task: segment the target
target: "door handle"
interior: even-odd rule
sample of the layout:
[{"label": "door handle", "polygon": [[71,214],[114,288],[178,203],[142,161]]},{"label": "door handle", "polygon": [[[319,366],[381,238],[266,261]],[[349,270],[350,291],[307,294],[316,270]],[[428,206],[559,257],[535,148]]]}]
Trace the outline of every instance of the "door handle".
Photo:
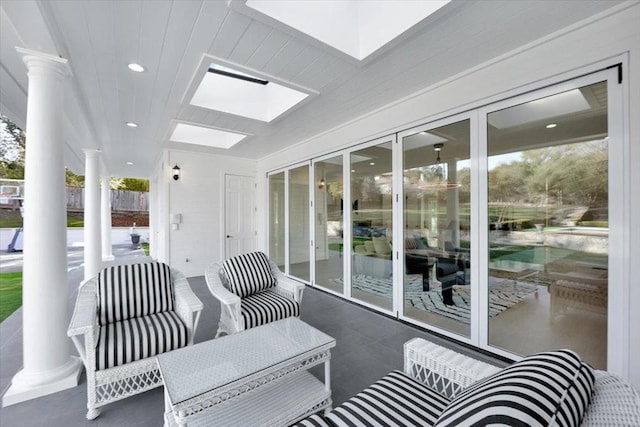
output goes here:
[{"label": "door handle", "polygon": [[230,238],[233,236],[230,235],[226,235],[226,238]]}]

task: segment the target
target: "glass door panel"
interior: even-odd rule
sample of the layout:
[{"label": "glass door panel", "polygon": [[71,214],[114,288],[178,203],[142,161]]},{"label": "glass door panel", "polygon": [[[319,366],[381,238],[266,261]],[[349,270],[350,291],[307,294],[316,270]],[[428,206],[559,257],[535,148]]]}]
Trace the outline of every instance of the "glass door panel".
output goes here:
[{"label": "glass door panel", "polygon": [[341,155],[332,158],[316,162],[314,166],[315,182],[315,278],[315,284],[339,293],[343,294],[343,233],[344,229],[343,210],[343,159]]},{"label": "glass door panel", "polygon": [[289,192],[289,274],[306,281],[310,281],[310,237],[309,208],[310,204],[309,197],[309,166],[305,165],[289,171],[289,180],[288,184]]},{"label": "glass door panel", "polygon": [[489,344],[509,352],[523,355],[554,348],[570,348],[578,352],[582,358],[598,369],[606,369],[607,341],[608,243],[608,139],[607,84],[601,82],[492,112],[487,115],[489,266],[488,264]]},{"label": "glass door panel", "polygon": [[285,178],[285,172],[280,172],[269,176],[269,258],[274,261],[283,272],[285,271]]},{"label": "glass door panel", "polygon": [[351,296],[369,304],[391,311],[393,306],[392,239],[391,233],[393,228],[392,207],[392,145],[390,141],[369,147],[350,153],[351,170],[351,207],[352,247],[353,253],[351,277]]},{"label": "glass door panel", "polygon": [[455,123],[407,135],[402,139],[403,159],[404,228],[404,316],[469,337],[471,316],[470,241],[470,120],[464,120]]}]

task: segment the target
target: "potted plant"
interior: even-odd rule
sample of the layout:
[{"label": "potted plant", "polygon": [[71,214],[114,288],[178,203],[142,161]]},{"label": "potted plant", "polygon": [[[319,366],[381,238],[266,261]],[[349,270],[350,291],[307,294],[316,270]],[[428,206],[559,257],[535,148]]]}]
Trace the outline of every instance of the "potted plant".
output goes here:
[{"label": "potted plant", "polygon": [[130,235],[132,244],[132,248],[136,249],[140,247],[140,234],[137,233],[136,228],[136,223],[134,222],[132,227],[130,229]]}]

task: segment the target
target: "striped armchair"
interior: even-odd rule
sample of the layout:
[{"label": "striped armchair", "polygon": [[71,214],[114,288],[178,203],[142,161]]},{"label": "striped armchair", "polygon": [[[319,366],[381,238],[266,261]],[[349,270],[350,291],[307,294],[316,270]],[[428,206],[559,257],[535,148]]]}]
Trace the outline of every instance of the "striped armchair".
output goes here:
[{"label": "striped armchair", "polygon": [[271,260],[263,252],[254,252],[227,259],[223,262],[210,265],[205,272],[205,278],[209,289],[213,296],[221,302],[221,316],[216,338],[222,333],[231,334],[285,318],[299,315],[304,285],[287,278]]},{"label": "striped armchair", "polygon": [[153,356],[192,344],[194,335],[203,305],[190,288],[185,276],[161,262],[147,262],[136,264],[111,266],[104,269],[95,277],[85,281],[80,286],[72,319],[67,333],[73,340],[85,366],[87,377],[87,419],[94,419],[100,414],[99,407],[126,397],[149,390],[163,384]]}]

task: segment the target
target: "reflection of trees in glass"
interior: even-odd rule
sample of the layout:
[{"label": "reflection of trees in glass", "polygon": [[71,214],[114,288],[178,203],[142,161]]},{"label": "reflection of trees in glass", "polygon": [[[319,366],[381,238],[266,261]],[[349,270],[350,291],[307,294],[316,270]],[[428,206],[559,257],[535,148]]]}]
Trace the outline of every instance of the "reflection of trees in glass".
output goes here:
[{"label": "reflection of trees in glass", "polygon": [[471,175],[470,168],[466,167],[457,171],[457,182],[462,185],[458,190],[458,195],[459,203],[464,204],[470,203],[470,194]]},{"label": "reflection of trees in glass", "polygon": [[328,182],[326,185],[326,190],[329,195],[335,200],[339,200],[342,198],[343,192],[343,185],[342,181],[331,181],[333,182]]},{"label": "reflection of trees in glass", "polygon": [[377,175],[375,176],[367,176],[361,177],[355,180],[352,187],[352,200],[360,200],[360,203],[369,203],[367,202],[379,203],[383,195],[391,195],[391,176],[385,176]]},{"label": "reflection of trees in glass", "polygon": [[606,207],[608,198],[608,158],[606,141],[590,141],[590,142],[571,144],[524,151],[521,160],[499,165],[489,172],[489,196],[491,202],[569,205],[576,205],[592,207]]},{"label": "reflection of trees in glass", "polygon": [[531,176],[531,172],[528,163],[524,161],[513,161],[508,164],[501,164],[489,172],[489,194],[491,201],[510,203],[518,202],[525,203],[530,201],[530,197],[527,187],[527,183]]}]

